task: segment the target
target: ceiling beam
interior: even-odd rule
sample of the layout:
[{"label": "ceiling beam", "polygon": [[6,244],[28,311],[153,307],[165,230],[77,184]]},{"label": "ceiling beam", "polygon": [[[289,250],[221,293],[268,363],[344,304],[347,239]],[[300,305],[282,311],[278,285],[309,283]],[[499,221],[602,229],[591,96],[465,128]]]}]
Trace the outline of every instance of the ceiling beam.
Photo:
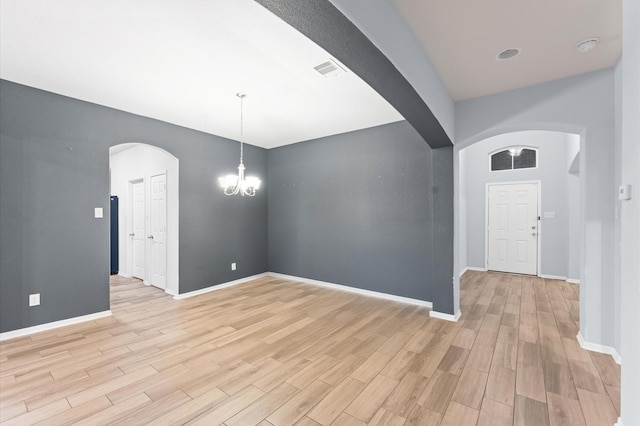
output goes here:
[{"label": "ceiling beam", "polygon": [[454,145],[431,110],[411,85],[383,53],[347,18],[328,0],[255,0],[260,4],[303,34],[346,66],[387,100],[418,132],[431,148],[440,148]]}]

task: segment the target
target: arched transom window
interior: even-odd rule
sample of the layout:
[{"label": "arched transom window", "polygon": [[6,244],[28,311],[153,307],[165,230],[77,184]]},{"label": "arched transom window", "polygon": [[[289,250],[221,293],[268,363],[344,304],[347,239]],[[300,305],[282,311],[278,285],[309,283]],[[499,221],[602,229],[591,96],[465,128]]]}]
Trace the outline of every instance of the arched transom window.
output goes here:
[{"label": "arched transom window", "polygon": [[537,168],[537,156],[538,150],[534,148],[513,146],[490,154],[490,170],[495,171],[510,170],[532,168]]}]

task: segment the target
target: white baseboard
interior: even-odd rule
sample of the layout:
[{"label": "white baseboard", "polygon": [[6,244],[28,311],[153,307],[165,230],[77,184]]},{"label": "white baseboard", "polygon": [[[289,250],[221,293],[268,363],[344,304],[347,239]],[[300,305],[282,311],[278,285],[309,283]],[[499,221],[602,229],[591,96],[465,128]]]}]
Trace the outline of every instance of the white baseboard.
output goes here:
[{"label": "white baseboard", "polygon": [[580,284],[580,280],[578,279],[574,279],[568,278],[564,276],[547,275],[543,274],[539,274],[538,277],[545,279],[559,280],[574,284]]},{"label": "white baseboard", "polygon": [[6,332],[0,334],[0,341],[21,337],[58,328],[94,320],[112,315],[112,312],[109,310],[96,313],[47,323],[39,325]]},{"label": "white baseboard", "polygon": [[177,294],[174,290],[168,289],[163,290],[168,294],[175,297]]},{"label": "white baseboard", "polygon": [[538,274],[538,277],[545,279],[557,280],[566,281],[568,277],[564,276],[559,276],[542,274]]},{"label": "white baseboard", "polygon": [[615,426],[624,426],[622,422],[622,419],[619,417],[617,421],[614,425]]},{"label": "white baseboard", "polygon": [[268,272],[259,274],[220,284],[211,286],[201,289],[185,293],[174,295],[174,299],[179,300],[184,299],[211,292],[219,290],[248,282],[249,281],[260,278],[270,275]]},{"label": "white baseboard", "polygon": [[435,311],[430,311],[430,317],[449,321],[453,322],[457,322],[461,316],[461,311],[458,311],[455,315],[443,313]]},{"label": "white baseboard", "polygon": [[466,267],[460,272],[459,277],[461,277],[465,273],[468,271],[487,272],[487,269],[485,268],[473,267],[468,267],[470,266]]},{"label": "white baseboard", "polygon": [[278,278],[306,283],[358,294],[366,296],[378,298],[425,307],[432,309],[432,302],[385,293],[351,287],[346,285],[331,283],[300,277],[277,273],[270,273],[268,275]]},{"label": "white baseboard", "polygon": [[615,362],[620,365],[621,363],[621,356],[614,347],[603,345],[585,341],[583,337],[579,331],[576,337],[577,337],[578,342],[582,348],[587,350],[601,353],[611,355]]}]

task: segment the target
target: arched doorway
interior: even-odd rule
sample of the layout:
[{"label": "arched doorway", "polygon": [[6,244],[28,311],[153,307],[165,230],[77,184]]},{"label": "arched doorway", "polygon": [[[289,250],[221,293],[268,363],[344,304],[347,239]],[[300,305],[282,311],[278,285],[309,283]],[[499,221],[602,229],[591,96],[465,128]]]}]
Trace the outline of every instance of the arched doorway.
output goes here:
[{"label": "arched doorway", "polygon": [[178,254],[179,246],[179,162],[177,158],[163,149],[143,143],[128,143],[110,147],[110,195],[118,197],[118,243],[119,275],[127,277],[136,276],[148,284],[156,286],[173,295],[179,294]]},{"label": "arched doorway", "polygon": [[[488,225],[491,205],[488,201],[488,188],[512,186],[524,182],[535,183],[539,194],[536,201],[539,208],[528,236],[535,234],[534,240],[536,252],[531,254],[536,263],[533,274],[542,277],[578,282],[580,277],[580,257],[581,231],[579,226],[581,211],[579,166],[580,136],[572,133],[549,131],[528,130],[501,134],[483,139],[468,145],[457,152],[458,174],[458,245],[459,274],[468,269],[477,270],[503,270],[489,261],[492,241]],[[496,170],[492,167],[491,155],[514,147],[533,147],[537,156],[536,161],[527,167]]]}]

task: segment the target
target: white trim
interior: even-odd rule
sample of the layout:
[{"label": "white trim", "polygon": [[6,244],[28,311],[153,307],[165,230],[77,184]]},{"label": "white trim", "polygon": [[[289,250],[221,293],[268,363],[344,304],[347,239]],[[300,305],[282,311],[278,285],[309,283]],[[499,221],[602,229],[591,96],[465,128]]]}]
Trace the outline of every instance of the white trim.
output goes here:
[{"label": "white trim", "polygon": [[425,307],[432,309],[433,305],[432,302],[385,293],[362,289],[340,284],[331,283],[283,274],[270,272],[268,275],[278,278],[301,282],[325,287],[338,290],[354,293],[366,296],[384,299],[397,302],[410,304]]},{"label": "white trim", "polygon": [[201,289],[185,293],[177,294],[173,296],[174,299],[179,300],[184,299],[219,290],[245,283],[252,280],[268,276],[270,273],[262,273],[255,275],[251,276],[228,282],[216,285],[211,286]]},{"label": "white trim", "polygon": [[577,337],[578,342],[582,348],[587,350],[601,353],[611,355],[615,362],[620,365],[621,363],[621,356],[614,347],[603,345],[585,341],[583,337],[579,331],[576,337]]},{"label": "white trim", "polygon": [[176,292],[170,289],[164,289],[165,293],[169,294],[169,295],[174,297],[178,294],[176,293],[174,293]]},{"label": "white trim", "polygon": [[465,273],[468,271],[474,271],[483,272],[487,272],[487,269],[485,268],[473,267],[469,267],[469,266],[465,268],[460,272],[459,277],[461,277]]},{"label": "white trim", "polygon": [[429,315],[430,317],[449,321],[456,322],[460,319],[462,313],[459,310],[455,315],[443,313],[435,311],[430,311]]},{"label": "white trim", "polygon": [[563,276],[550,275],[544,274],[538,274],[538,277],[545,279],[567,281],[567,277]]},{"label": "white trim", "polygon": [[568,278],[564,276],[559,276],[542,274],[538,274],[538,277],[545,279],[548,279],[565,281],[572,284],[580,284],[580,280],[578,279],[574,279]]},{"label": "white trim", "polygon": [[35,326],[14,330],[2,333],[0,333],[0,341],[21,337],[58,328],[94,320],[105,317],[111,316],[112,312],[109,310],[72,318],[51,322]]},{"label": "white trim", "polygon": [[615,426],[624,426],[622,422],[622,420],[620,416],[617,421],[614,425]]}]

